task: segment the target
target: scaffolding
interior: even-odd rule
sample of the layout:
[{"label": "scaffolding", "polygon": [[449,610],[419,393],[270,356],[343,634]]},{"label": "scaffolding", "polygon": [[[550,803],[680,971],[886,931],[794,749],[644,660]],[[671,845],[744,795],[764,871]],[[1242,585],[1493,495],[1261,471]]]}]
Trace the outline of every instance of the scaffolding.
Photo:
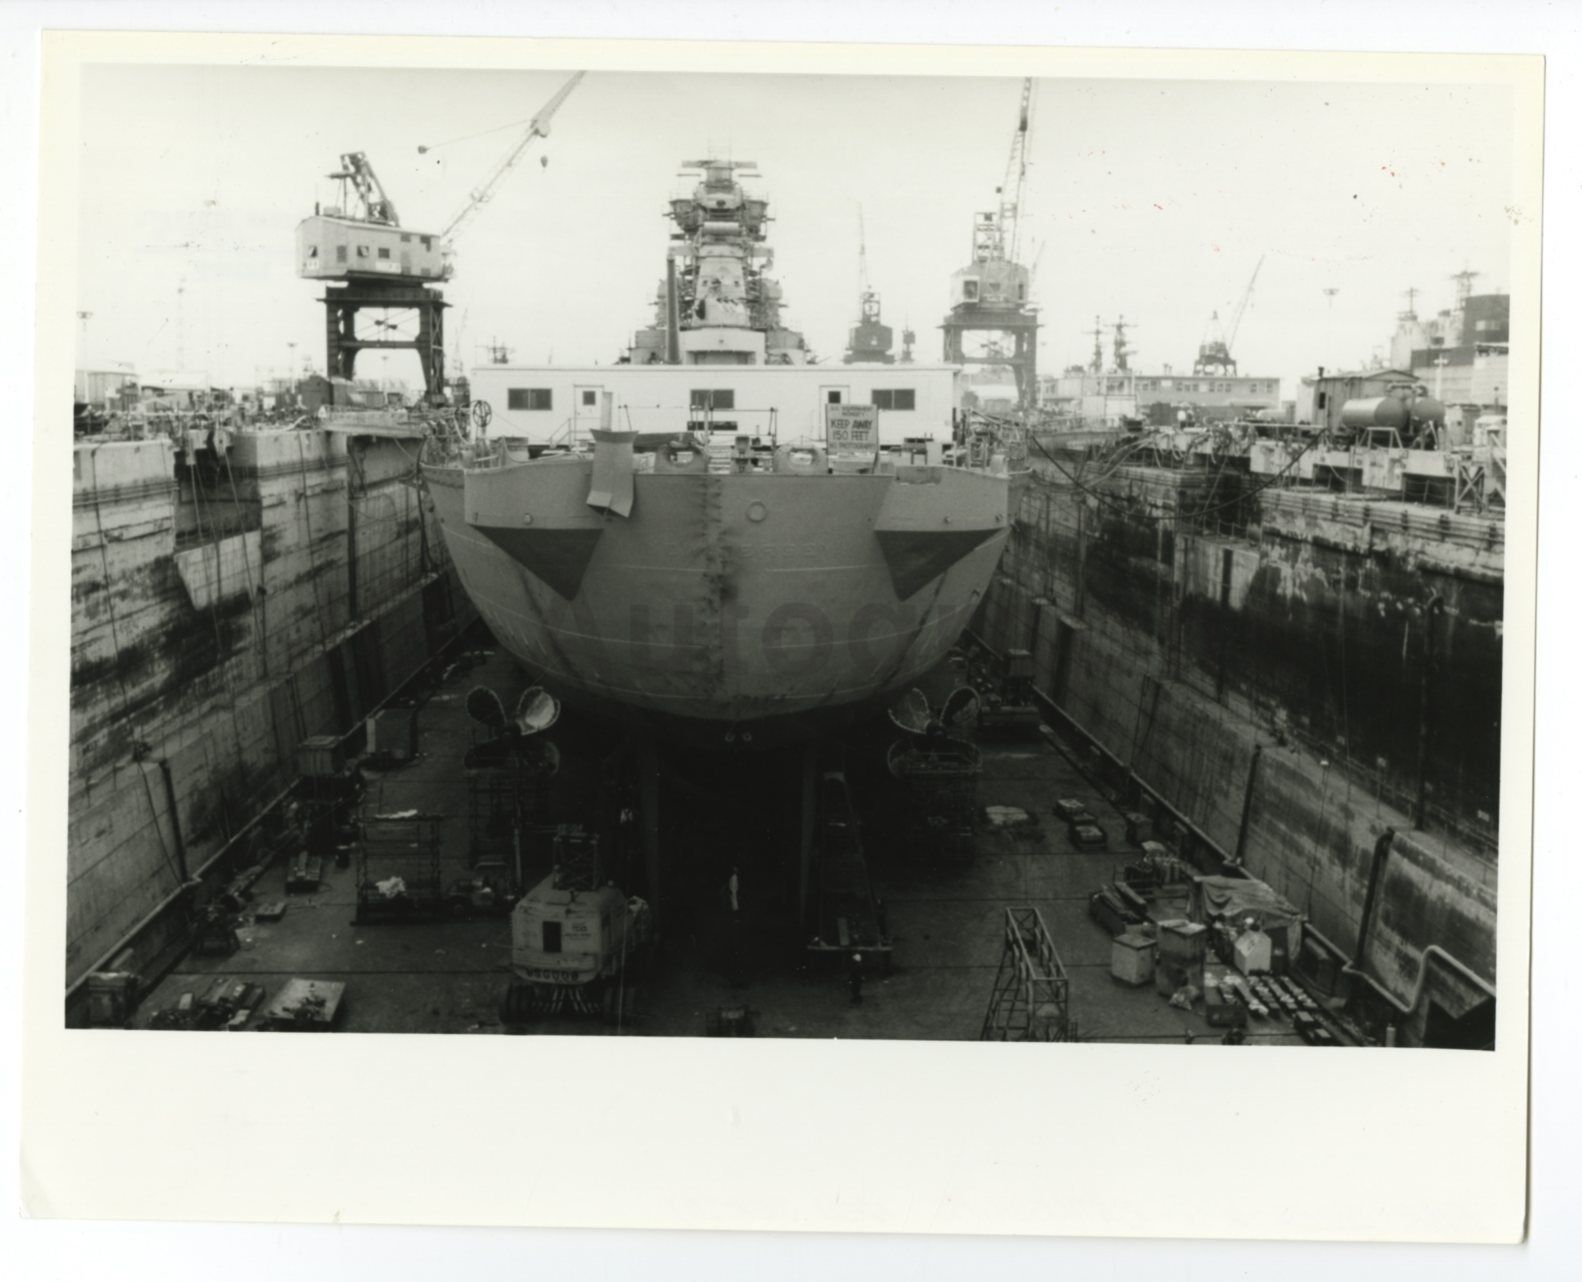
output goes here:
[{"label": "scaffolding", "polygon": [[1031,906],[1004,909],[1004,949],[979,1040],[1060,1042],[1075,1040],[1075,1025],[1069,1015],[1069,979],[1039,911]]},{"label": "scaffolding", "polygon": [[547,779],[541,771],[515,758],[498,765],[470,768],[467,772],[468,856],[472,876],[504,886],[513,896],[524,891],[524,858],[530,837],[540,825],[547,797]]},{"label": "scaffolding", "polygon": [[440,829],[444,816],[413,811],[396,814],[364,813],[356,861],[357,910],[355,923],[419,916],[438,916],[449,909],[440,856]]},{"label": "scaffolding", "polygon": [[892,776],[905,785],[908,802],[903,819],[903,829],[907,843],[915,853],[963,859],[974,854],[978,808],[978,780],[982,770],[981,757],[974,744],[947,736],[929,736],[894,741],[886,758]]}]

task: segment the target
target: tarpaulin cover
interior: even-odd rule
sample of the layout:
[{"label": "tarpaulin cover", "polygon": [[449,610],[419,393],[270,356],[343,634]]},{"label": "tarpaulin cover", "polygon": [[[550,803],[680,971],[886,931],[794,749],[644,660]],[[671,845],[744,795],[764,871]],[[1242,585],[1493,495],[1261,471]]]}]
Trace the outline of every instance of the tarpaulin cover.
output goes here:
[{"label": "tarpaulin cover", "polygon": [[1200,911],[1199,918],[1205,922],[1219,916],[1238,924],[1250,916],[1263,929],[1300,922],[1302,915],[1291,903],[1265,883],[1256,879],[1215,876],[1203,876],[1195,879]]}]

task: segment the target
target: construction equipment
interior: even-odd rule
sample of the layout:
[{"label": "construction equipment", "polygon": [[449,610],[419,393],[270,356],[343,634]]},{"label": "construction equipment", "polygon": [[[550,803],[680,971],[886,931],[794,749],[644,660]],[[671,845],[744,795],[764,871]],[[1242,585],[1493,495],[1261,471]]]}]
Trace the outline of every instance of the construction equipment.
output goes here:
[{"label": "construction equipment", "polygon": [[1004,944],[1001,961],[979,1040],[1054,1042],[1075,1040],[1075,1026],[1069,1015],[1069,977],[1038,910],[1030,906],[1004,909]]},{"label": "construction equipment", "polygon": [[1236,339],[1265,256],[1260,256],[1246,287],[1233,313],[1228,328],[1222,328],[1217,310],[1212,314],[1207,333],[1199,348],[1193,371],[1196,376],[1216,378],[1237,376],[1238,368],[1234,355]]},{"label": "construction equipment", "polygon": [[871,286],[867,270],[865,229],[861,204],[858,208],[859,236],[858,272],[859,316],[858,324],[849,331],[848,344],[842,362],[849,364],[861,362],[891,364],[895,359],[891,351],[893,340],[893,330],[881,322],[880,296]]},{"label": "construction equipment", "polygon": [[[1033,81],[1023,80],[1018,115],[1004,177],[996,190],[996,208],[974,214],[971,264],[952,274],[951,309],[943,324],[943,356],[946,363],[1010,368],[1016,383],[1018,404],[1025,409],[1035,404],[1037,395],[1037,311],[1031,304],[1031,273],[1017,261],[1028,150],[1031,133]],[[968,335],[979,335],[983,351],[969,353],[965,341]]]},{"label": "construction equipment", "polygon": [[629,897],[603,878],[597,839],[581,830],[567,827],[555,834],[555,870],[518,901],[512,913],[511,977],[501,1005],[502,1022],[517,1023],[533,1016],[569,1012],[597,1014],[616,1024],[629,1016],[636,996],[635,983],[645,967],[652,934],[652,915],[645,901]]},{"label": "construction equipment", "polygon": [[[426,398],[429,404],[442,403],[445,393],[443,314],[447,305],[436,286],[452,276],[454,242],[461,228],[486,202],[535,137],[547,137],[551,117],[584,73],[579,72],[532,118],[524,134],[438,235],[401,227],[395,207],[364,152],[342,153],[340,170],[328,176],[339,184],[338,203],[316,210],[298,226],[296,241],[297,275],[326,282],[326,374],[352,382],[361,350],[415,350],[423,371]],[[390,312],[413,314],[416,333],[401,337],[389,319]],[[379,312],[371,332],[358,333],[359,312]]]}]

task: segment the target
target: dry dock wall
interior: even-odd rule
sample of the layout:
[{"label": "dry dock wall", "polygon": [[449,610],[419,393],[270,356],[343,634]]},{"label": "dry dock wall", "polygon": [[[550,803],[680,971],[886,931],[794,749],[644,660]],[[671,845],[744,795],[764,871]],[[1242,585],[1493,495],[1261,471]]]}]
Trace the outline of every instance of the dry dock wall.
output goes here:
[{"label": "dry dock wall", "polygon": [[[1211,840],[1308,912],[1315,928],[1351,957],[1362,940],[1361,969],[1412,1013],[1398,1015],[1403,1039],[1423,1040],[1428,1017],[1459,1018],[1484,995],[1437,950],[1493,984],[1503,546],[1497,522],[1347,496],[1256,489],[1246,480],[1164,468],[1121,468],[1091,479],[1074,459],[1062,467],[1039,466],[1023,491],[1017,526],[979,621],[979,633],[995,649],[1026,648],[1034,653],[1037,685],[1072,724]],[[1375,846],[1386,827],[1395,831],[1384,859],[1375,861]]]},{"label": "dry dock wall", "polygon": [[296,777],[296,748],[308,735],[349,733],[373,707],[419,668],[472,617],[464,595],[453,586],[440,531],[413,479],[416,442],[346,437],[322,431],[241,432],[185,458],[166,440],[79,444],[75,450],[71,589],[73,618],[66,981],[72,985],[179,888]]}]

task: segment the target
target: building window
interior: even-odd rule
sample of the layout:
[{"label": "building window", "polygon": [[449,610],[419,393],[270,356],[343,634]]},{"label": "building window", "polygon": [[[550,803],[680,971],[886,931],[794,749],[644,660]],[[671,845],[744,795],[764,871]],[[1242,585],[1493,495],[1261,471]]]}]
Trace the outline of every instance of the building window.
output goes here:
[{"label": "building window", "polygon": [[542,926],[542,939],[543,949],[545,953],[557,954],[562,952],[562,923],[555,921],[543,921]]},{"label": "building window", "polygon": [[411,235],[404,232],[400,234],[400,240],[402,244],[411,243]]},{"label": "building window", "polygon": [[356,248],[356,256],[360,259],[365,259],[369,257],[368,245],[358,245]]},{"label": "building window", "polygon": [[581,404],[585,407],[591,407],[597,405],[597,391],[593,389],[584,389],[581,393]]},{"label": "building window", "polygon": [[377,252],[378,259],[387,260],[390,258],[390,252],[388,248],[380,247]]},{"label": "building window", "polygon": [[308,259],[317,259],[319,256],[319,247],[316,245],[311,245],[308,249]]},{"label": "building window", "polygon": [[963,300],[967,302],[973,302],[978,300],[979,294],[979,282],[974,279],[968,279],[963,281]]},{"label": "building window", "polygon": [[879,409],[886,410],[915,411],[915,389],[902,388],[900,389],[879,389],[872,393],[873,404]]},{"label": "building window", "polygon": [[826,400],[827,404],[837,405],[843,403],[843,395],[840,389],[827,389]]},{"label": "building window", "polygon": [[1316,397],[1316,409],[1323,410],[1327,408],[1328,398],[1327,392],[1319,391]]},{"label": "building window", "polygon": [[420,238],[420,242],[424,250],[430,250],[432,247],[432,237],[425,235]]},{"label": "building window", "polygon": [[346,263],[348,260],[348,255],[347,246],[339,244],[336,248],[336,260],[340,263]]},{"label": "building window", "polygon": [[507,406],[508,410],[547,411],[552,410],[552,390],[547,388],[510,388],[507,392]]},{"label": "building window", "polygon": [[692,389],[690,393],[690,408],[694,410],[733,410],[735,406],[733,389]]}]

